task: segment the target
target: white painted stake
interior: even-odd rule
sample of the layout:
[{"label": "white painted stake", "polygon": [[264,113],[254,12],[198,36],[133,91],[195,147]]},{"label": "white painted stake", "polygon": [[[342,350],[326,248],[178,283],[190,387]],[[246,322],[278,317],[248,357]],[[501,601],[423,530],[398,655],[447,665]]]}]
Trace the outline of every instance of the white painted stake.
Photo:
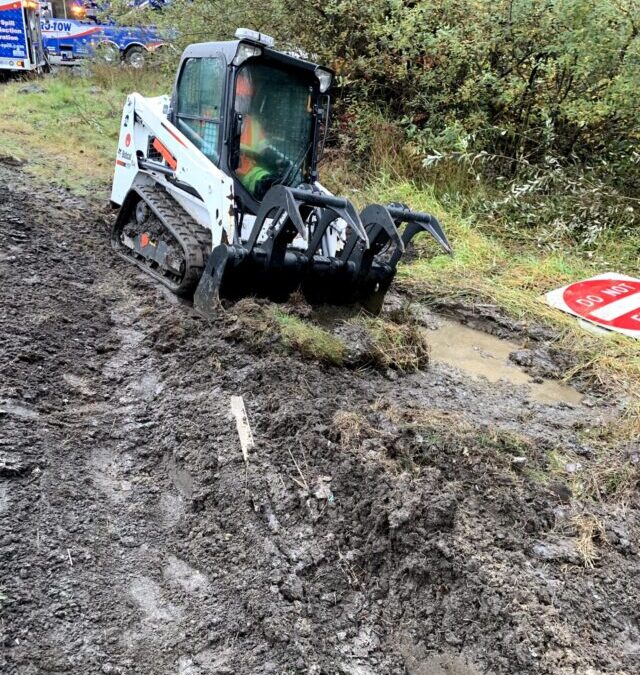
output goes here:
[{"label": "white painted stake", "polygon": [[231,396],[231,411],[235,418],[243,456],[245,463],[248,463],[248,451],[253,448],[255,444],[247,416],[243,398],[242,396]]}]

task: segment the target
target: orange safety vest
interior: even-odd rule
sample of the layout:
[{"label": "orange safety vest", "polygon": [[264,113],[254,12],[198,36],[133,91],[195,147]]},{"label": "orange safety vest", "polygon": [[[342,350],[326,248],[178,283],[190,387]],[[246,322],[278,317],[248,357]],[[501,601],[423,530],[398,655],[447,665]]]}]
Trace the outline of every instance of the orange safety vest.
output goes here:
[{"label": "orange safety vest", "polygon": [[243,120],[240,141],[240,160],[237,175],[244,176],[249,173],[252,169],[256,167],[257,162],[254,158],[243,152],[243,148],[255,151],[259,150],[260,146],[265,140],[265,134],[259,122],[252,115],[246,115]]}]

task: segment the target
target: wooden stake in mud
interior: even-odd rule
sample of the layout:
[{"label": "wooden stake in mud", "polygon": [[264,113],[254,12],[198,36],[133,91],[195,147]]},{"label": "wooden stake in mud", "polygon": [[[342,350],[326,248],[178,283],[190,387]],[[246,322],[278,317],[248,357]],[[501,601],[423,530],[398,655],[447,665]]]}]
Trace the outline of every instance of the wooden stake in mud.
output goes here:
[{"label": "wooden stake in mud", "polygon": [[244,401],[242,396],[231,396],[231,411],[235,418],[243,456],[245,463],[248,463],[249,459],[248,454],[249,450],[253,449],[255,444],[246,412]]}]

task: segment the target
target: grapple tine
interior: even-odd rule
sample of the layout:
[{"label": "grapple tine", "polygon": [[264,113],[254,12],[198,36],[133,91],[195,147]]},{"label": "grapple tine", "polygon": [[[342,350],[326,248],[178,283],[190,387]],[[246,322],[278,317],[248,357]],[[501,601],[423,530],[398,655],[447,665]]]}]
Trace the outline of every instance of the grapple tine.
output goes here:
[{"label": "grapple tine", "polygon": [[347,201],[347,206],[343,214],[340,214],[343,219],[351,226],[354,231],[358,233],[360,239],[363,241],[365,248],[370,247],[370,242],[366,228],[354,206],[350,201]]},{"label": "grapple tine", "polygon": [[299,209],[302,204],[293,193],[293,189],[280,185],[276,185],[271,187],[265,196],[258,212],[256,218],[251,234],[247,242],[247,247],[250,252],[253,249],[264,226],[266,220],[275,211],[277,215],[273,220],[278,220],[285,212],[298,233],[306,242],[308,238],[307,228],[301,216]]},{"label": "grapple tine", "polygon": [[245,251],[241,247],[219,244],[210,254],[197,287],[194,293],[193,302],[194,308],[198,313],[206,318],[213,318],[219,306],[221,290],[225,273],[228,269],[238,264],[245,257]]},{"label": "grapple tine", "polygon": [[386,207],[375,204],[367,207],[361,212],[360,217],[369,235],[369,249],[357,248],[358,239],[352,236],[346,243],[341,256],[342,260],[354,260],[359,267],[367,267],[377,253],[379,253],[388,241],[393,241],[396,246],[395,254],[399,251],[399,257],[404,251],[404,244],[398,231]]},{"label": "grapple tine", "polygon": [[361,219],[352,203],[347,201],[346,207],[344,208],[329,206],[321,209],[321,214],[308,247],[307,254],[310,258],[316,253],[321,243],[323,237],[330,224],[341,218],[351,229],[355,241],[361,240],[364,244],[365,248],[369,248],[370,242],[366,230],[362,223]]},{"label": "grapple tine", "polygon": [[453,254],[453,250],[439,222],[435,217],[431,216],[431,220],[427,223],[423,223],[416,221],[408,222],[402,236],[406,247],[410,242],[420,231],[428,231],[441,247],[449,254]]},{"label": "grapple tine", "polygon": [[[310,207],[317,207],[323,210],[316,229],[318,236],[313,236],[314,247],[309,246],[308,252],[315,253],[326,230],[332,222],[339,218],[343,220],[352,230],[359,240],[364,241],[365,247],[369,247],[369,240],[367,232],[353,204],[345,198],[340,198],[318,192],[296,188],[289,188],[290,192],[300,203]],[[323,229],[319,229],[321,222]],[[331,213],[336,214],[330,217]]]},{"label": "grapple tine", "polygon": [[[418,232],[428,231],[447,252],[451,252],[451,247],[437,220],[428,214],[410,211],[404,204],[391,204],[387,208],[376,204],[366,208],[361,215],[362,219],[370,234],[371,248],[365,252],[354,249],[349,257],[357,264],[357,279],[356,286],[357,300],[363,308],[375,315],[381,311],[385,295],[395,275],[398,263],[407,246]],[[393,241],[395,249],[388,258],[378,255],[389,241]],[[401,236],[398,226],[407,223]]]},{"label": "grapple tine", "polygon": [[[366,227],[368,227],[372,242],[379,239],[381,233],[385,232],[389,240],[395,243],[396,249],[401,255],[405,249],[404,243],[388,209],[380,204],[373,204],[365,208],[361,213],[361,218]],[[379,242],[380,249],[387,243],[384,239]]]},{"label": "grapple tine", "polygon": [[[393,203],[388,206],[388,210],[391,216],[398,225],[403,222],[407,223],[402,235],[402,239],[406,247],[416,235],[423,231],[428,232],[445,251],[449,254],[453,254],[453,250],[439,222],[433,215],[421,212],[415,212],[410,210],[406,205],[398,203]],[[400,255],[394,254],[392,261],[395,266],[398,262]]]}]

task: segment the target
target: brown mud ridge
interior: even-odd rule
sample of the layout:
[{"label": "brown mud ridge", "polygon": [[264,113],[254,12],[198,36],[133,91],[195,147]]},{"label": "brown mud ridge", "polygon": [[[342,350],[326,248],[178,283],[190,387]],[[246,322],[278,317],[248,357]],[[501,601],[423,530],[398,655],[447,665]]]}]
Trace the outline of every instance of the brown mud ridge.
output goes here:
[{"label": "brown mud ridge", "polygon": [[[588,429],[615,412],[596,403],[545,403],[532,397],[527,386],[472,377],[446,363],[434,362],[426,371],[409,376],[325,366],[243,339],[233,307],[210,325],[110,253],[107,215],[58,191],[17,189],[15,177],[0,167],[0,670],[4,674],[75,673],[210,674],[310,673],[443,675],[640,672],[638,521],[637,492],[630,490],[624,499],[581,497],[577,490],[583,474],[585,490],[599,460]],[[229,410],[232,395],[243,395],[257,445],[246,467]],[[637,447],[618,448],[633,473]],[[635,486],[628,473],[614,478]]]}]

